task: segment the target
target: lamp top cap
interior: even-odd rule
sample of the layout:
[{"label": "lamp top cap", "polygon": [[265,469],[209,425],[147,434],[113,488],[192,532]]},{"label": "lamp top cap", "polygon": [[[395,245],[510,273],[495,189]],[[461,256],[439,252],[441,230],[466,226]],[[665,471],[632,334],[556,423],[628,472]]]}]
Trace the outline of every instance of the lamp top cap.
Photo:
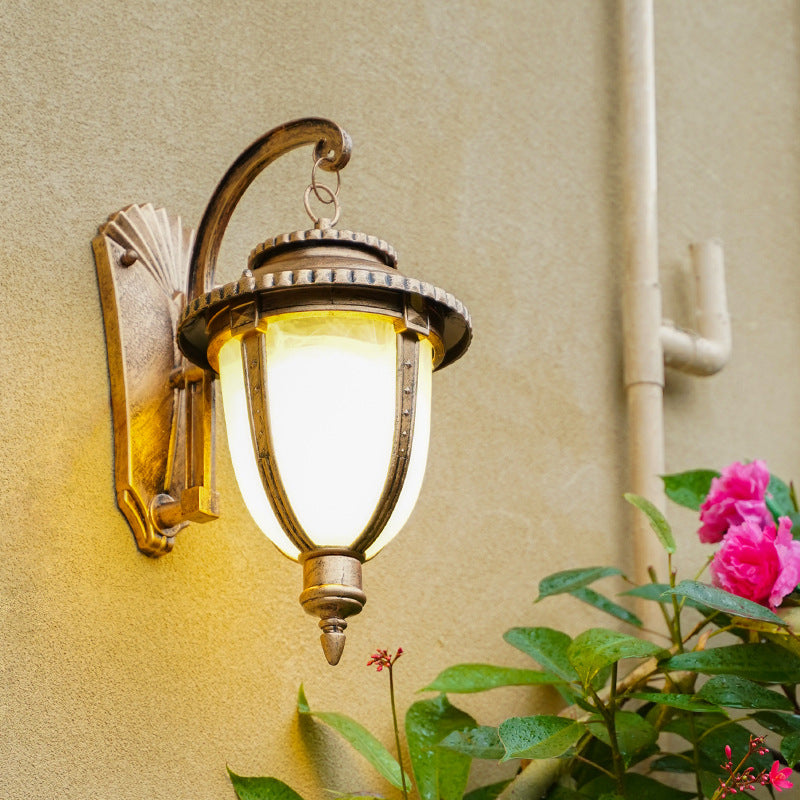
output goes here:
[{"label": "lamp top cap", "polygon": [[409,304],[425,315],[441,343],[441,352],[435,368],[443,367],[460,357],[469,345],[471,338],[471,322],[468,310],[456,297],[436,286],[404,275],[396,269],[396,253],[392,247],[377,237],[329,228],[279,235],[256,247],[251,254],[248,266],[239,280],[215,288],[191,301],[185,309],[178,326],[178,345],[191,362],[209,369],[208,347],[215,334],[213,328],[227,325],[231,310],[248,303],[255,304],[259,318],[302,307],[319,310],[323,307],[368,310],[403,319]]},{"label": "lamp top cap", "polygon": [[254,271],[274,257],[311,246],[330,247],[342,246],[366,252],[391,269],[396,269],[398,259],[396,250],[387,242],[372,235],[329,227],[324,227],[278,235],[260,244],[251,251],[248,261],[248,268]]}]

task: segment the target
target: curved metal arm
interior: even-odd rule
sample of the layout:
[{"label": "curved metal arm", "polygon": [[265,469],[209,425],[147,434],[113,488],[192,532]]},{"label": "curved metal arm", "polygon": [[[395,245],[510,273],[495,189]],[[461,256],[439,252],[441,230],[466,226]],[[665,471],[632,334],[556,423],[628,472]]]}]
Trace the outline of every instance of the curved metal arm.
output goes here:
[{"label": "curved metal arm", "polygon": [[351,140],[348,134],[334,122],[323,118],[303,118],[276,127],[254,142],[236,159],[221,180],[210,199],[198,228],[190,262],[187,287],[187,305],[212,288],[215,268],[223,236],[234,210],[245,191],[260,172],[282,155],[300,146],[315,144],[315,159],[324,159],[319,166],[328,171],[339,171],[348,163],[351,151]]}]

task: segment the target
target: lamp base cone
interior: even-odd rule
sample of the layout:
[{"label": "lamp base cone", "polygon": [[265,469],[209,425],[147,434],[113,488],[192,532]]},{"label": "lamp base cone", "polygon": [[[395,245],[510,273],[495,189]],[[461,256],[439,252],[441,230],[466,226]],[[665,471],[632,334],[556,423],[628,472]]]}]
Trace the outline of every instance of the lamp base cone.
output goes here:
[{"label": "lamp base cone", "polygon": [[320,618],[321,640],[323,651],[329,664],[336,665],[340,660],[345,644],[344,630],[347,626],[346,617],[359,613],[367,600],[361,584],[361,562],[359,554],[352,551],[331,548],[313,551],[303,555],[304,589],[300,596],[300,603],[307,612]]},{"label": "lamp base cone", "polygon": [[333,666],[338,664],[344,649],[346,638],[343,631],[334,629],[330,630],[324,630],[320,637],[322,648],[328,663]]}]

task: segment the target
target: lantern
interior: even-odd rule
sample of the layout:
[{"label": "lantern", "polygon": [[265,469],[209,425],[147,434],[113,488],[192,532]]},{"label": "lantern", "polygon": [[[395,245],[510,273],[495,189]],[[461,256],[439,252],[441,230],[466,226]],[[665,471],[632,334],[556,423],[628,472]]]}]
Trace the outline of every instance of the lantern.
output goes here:
[{"label": "lantern", "polygon": [[[359,612],[365,603],[360,567],[397,534],[410,515],[422,484],[430,433],[432,372],[456,360],[468,347],[472,330],[468,313],[460,302],[443,290],[399,273],[394,248],[373,236],[338,229],[338,192],[317,181],[317,169],[338,173],[350,157],[348,135],[329,120],[305,119],[276,128],[257,141],[236,160],[211,197],[184,269],[174,268],[178,285],[185,276],[185,289],[176,289],[168,305],[178,348],[159,407],[171,404],[171,461],[146,488],[117,460],[117,495],[143,549],[154,555],[171,548],[176,531],[188,521],[205,521],[217,515],[213,483],[213,423],[214,379],[219,376],[228,442],[237,481],[252,519],[284,555],[303,564],[302,607],[320,618],[323,649],[330,664],[339,662],[348,617]],[[220,287],[211,285],[217,255],[230,214],[255,176],[278,156],[302,144],[315,144],[311,182],[304,203],[315,224],[311,229],[278,236],[255,247],[239,280]],[[109,219],[95,243],[107,328],[121,341],[118,283],[140,262],[145,274],[153,251],[178,252],[175,223],[168,223],[173,248],[142,243],[158,234],[131,236],[130,208]],[[142,428],[141,412],[115,399],[115,382],[127,390],[134,357],[121,355],[121,366],[113,363],[109,346],[116,431],[130,451],[132,433]],[[332,219],[313,216],[309,202],[313,195],[335,207]],[[175,480],[175,463],[182,462],[183,480]],[[114,292],[114,314],[107,310]]]}]

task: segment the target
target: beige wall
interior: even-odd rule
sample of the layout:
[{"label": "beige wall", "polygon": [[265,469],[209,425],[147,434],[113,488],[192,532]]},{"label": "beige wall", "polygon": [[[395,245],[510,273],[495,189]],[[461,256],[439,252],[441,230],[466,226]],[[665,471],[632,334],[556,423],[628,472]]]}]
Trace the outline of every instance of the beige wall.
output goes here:
[{"label": "beige wall", "polygon": [[[616,3],[572,0],[301,3],[254,0],[110,0],[8,3],[0,16],[0,230],[2,459],[0,465],[0,664],[0,797],[205,800],[232,796],[224,769],[278,775],[312,798],[333,790],[386,790],[327,730],[300,739],[293,698],[302,680],[313,706],[350,712],[390,741],[384,677],[364,667],[376,645],[407,649],[398,667],[402,706],[443,667],[462,660],[527,665],[500,637],[513,624],[547,624],[575,631],[597,619],[573,603],[532,605],[539,577],[570,566],[631,561],[625,525],[625,427],[620,371],[621,160]],[[218,469],[225,516],[217,523],[183,532],[172,555],[156,561],[140,555],[114,502],[107,360],[90,240],[105,216],[130,202],[153,201],[195,225],[221,172],[250,141],[277,123],[308,114],[331,116],[351,131],[356,151],[343,179],[344,225],[380,235],[397,245],[405,270],[455,291],[472,309],[477,337],[465,360],[437,376],[430,464],[420,502],[405,532],[366,569],[367,609],[351,624],[343,663],[334,670],[324,664],[314,623],[298,606],[299,569],[276,552],[245,515],[222,440]],[[656,4],[661,250],[666,315],[690,324],[687,244],[715,235],[725,239],[735,343],[734,361],[720,376],[703,381],[670,375],[666,400],[669,470],[764,456],[781,475],[800,477],[796,431],[800,410],[797,347],[800,330],[800,128],[797,2],[660,0]],[[221,279],[232,279],[257,240],[305,225],[301,202],[311,161],[307,152],[289,156],[254,186],[234,218],[223,254]],[[549,694],[517,689],[462,701],[486,723],[556,704]],[[488,763],[475,770],[475,782],[489,782],[508,772]],[[674,513],[688,544],[692,518]],[[683,560],[698,563],[696,545]]]}]

